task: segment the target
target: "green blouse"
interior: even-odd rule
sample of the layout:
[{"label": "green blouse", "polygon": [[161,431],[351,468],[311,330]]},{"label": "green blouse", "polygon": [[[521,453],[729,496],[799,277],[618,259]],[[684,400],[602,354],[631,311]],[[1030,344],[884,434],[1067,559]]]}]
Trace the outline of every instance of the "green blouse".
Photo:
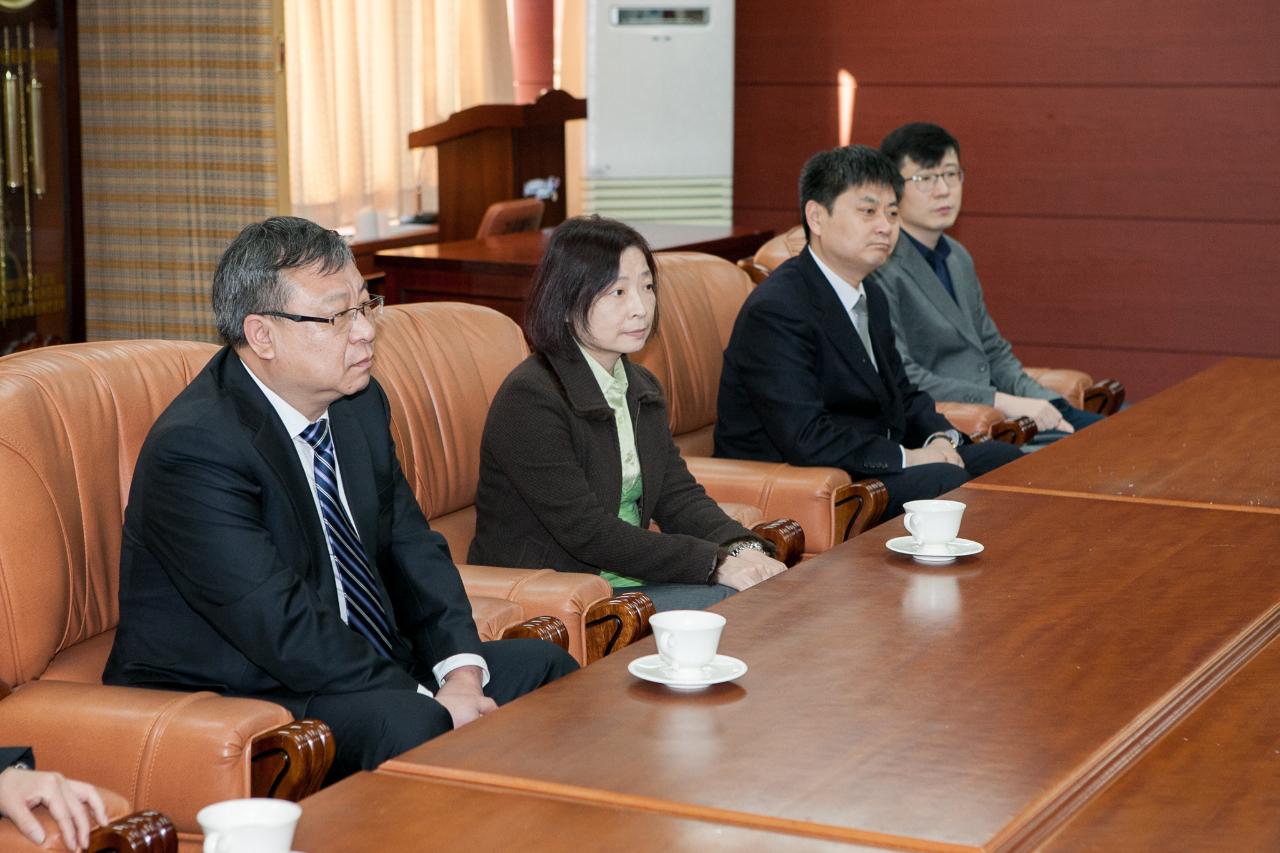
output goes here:
[{"label": "green blouse", "polygon": [[[622,357],[617,358],[612,373],[607,372],[594,357],[579,344],[579,348],[614,415],[620,453],[622,487],[617,515],[623,521],[637,527],[640,521],[639,501],[642,495],[643,487],[639,458],[635,442],[635,433],[626,399],[628,381]],[[637,587],[645,585],[643,581],[603,570],[600,574],[613,587]]]}]

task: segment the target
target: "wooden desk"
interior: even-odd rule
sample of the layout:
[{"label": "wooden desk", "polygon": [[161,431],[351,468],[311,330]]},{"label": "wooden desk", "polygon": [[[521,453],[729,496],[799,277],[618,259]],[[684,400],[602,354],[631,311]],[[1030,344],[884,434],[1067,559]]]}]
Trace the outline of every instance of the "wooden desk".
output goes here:
[{"label": "wooden desk", "polygon": [[[427,301],[461,301],[489,306],[522,323],[529,282],[543,254],[552,229],[377,252],[376,265],[387,273],[383,292],[389,303]],[[719,256],[734,261],[752,254],[774,232],[755,228],[641,223],[634,225],[656,251],[697,251]]]},{"label": "wooden desk", "polygon": [[729,618],[720,649],[745,659],[751,670],[737,682],[686,695],[635,680],[624,669],[629,660],[654,651],[647,640],[520,700],[515,705],[386,763],[396,771],[779,831],[807,831],[824,837],[925,850],[1030,849],[1051,833],[1280,630],[1280,573],[1275,572],[1276,520],[1266,515],[993,491],[970,491],[963,532],[988,550],[947,570],[929,570],[885,550],[884,541],[903,532],[898,522],[883,525],[715,608]]},{"label": "wooden desk", "polygon": [[[1052,851],[1105,850],[1182,851],[1228,850],[1239,851],[1280,851],[1280,679],[1280,644],[1274,641],[1263,652],[1153,747],[1145,758],[1089,804],[1044,849]],[[1123,845],[1105,842],[1123,839]]]},{"label": "wooden desk", "polygon": [[1026,490],[1059,494],[1081,494],[1280,514],[1280,404],[1280,360],[1233,358],[1222,361],[1210,369],[1114,415],[1077,436],[1060,441],[969,484],[972,489]]},{"label": "wooden desk", "polygon": [[307,853],[356,853],[360,851],[487,851],[516,850],[525,852],[665,850],[670,851],[825,851],[855,853],[872,849],[707,822],[508,792],[501,792],[380,772],[357,774],[302,801],[303,813],[293,846]]},{"label": "wooden desk", "polygon": [[439,227],[433,224],[408,227],[400,229],[398,233],[383,238],[361,239],[353,240],[350,245],[358,270],[366,279],[382,273],[377,266],[375,256],[377,252],[405,247],[435,243],[438,239]]}]

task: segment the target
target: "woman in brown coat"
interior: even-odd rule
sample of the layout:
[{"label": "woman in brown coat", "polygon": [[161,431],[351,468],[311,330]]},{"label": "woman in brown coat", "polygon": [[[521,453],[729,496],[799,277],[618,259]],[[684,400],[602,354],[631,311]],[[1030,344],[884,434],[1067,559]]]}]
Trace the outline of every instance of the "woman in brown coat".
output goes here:
[{"label": "woman in brown coat", "polygon": [[641,234],[621,223],[596,216],[568,220],[555,230],[534,279],[526,313],[526,332],[535,352],[509,375],[492,402],[482,440],[476,535],[467,558],[473,563],[599,573],[616,589],[645,591],[659,609],[702,608],[785,569],[769,552],[769,546],[725,514],[692,477],[672,440],[662,391],[653,375],[625,357],[642,348],[658,319],[656,272],[652,254]]}]

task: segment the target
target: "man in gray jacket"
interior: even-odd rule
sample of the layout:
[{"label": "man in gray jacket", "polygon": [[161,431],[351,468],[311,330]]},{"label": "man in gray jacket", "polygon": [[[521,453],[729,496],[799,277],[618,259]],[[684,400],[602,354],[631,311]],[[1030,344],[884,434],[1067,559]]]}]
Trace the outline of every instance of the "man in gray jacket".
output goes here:
[{"label": "man in gray jacket", "polygon": [[1100,416],[1070,406],[1058,393],[1037,383],[1027,374],[988,313],[971,256],[959,242],[944,235],[960,214],[964,174],[959,157],[959,143],[944,129],[934,124],[912,123],[894,130],[882,141],[881,150],[896,166],[907,184],[899,206],[901,235],[889,260],[873,275],[888,298],[894,335],[909,379],[936,400],[991,404],[1009,417],[1026,416],[1034,420],[1038,429],[1037,443],[1053,440],[1099,420]]}]

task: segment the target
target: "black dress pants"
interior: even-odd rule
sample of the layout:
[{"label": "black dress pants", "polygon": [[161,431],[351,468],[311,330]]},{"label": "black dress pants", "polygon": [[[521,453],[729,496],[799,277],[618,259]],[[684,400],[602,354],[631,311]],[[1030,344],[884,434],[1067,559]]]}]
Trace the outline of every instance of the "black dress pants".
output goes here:
[{"label": "black dress pants", "polygon": [[[333,729],[336,745],[336,759],[325,783],[331,783],[360,770],[372,770],[385,761],[452,729],[451,715],[435,699],[411,690],[380,690],[340,694],[316,695],[307,705],[303,716],[322,720]],[[483,692],[499,705],[505,704],[578,668],[572,657],[552,643],[534,639],[516,639],[482,643],[481,654],[489,667],[490,679]],[[434,692],[437,687],[433,680],[423,685]]]},{"label": "black dress pants", "polygon": [[935,498],[942,494],[958,487],[972,478],[982,475],[1022,456],[1020,449],[1004,442],[990,441],[976,444],[963,444],[957,451],[965,464],[965,469],[946,463],[932,463],[905,468],[901,472],[876,476],[885,486],[889,495],[889,505],[881,520],[887,520],[902,513],[904,503],[914,500]]}]

